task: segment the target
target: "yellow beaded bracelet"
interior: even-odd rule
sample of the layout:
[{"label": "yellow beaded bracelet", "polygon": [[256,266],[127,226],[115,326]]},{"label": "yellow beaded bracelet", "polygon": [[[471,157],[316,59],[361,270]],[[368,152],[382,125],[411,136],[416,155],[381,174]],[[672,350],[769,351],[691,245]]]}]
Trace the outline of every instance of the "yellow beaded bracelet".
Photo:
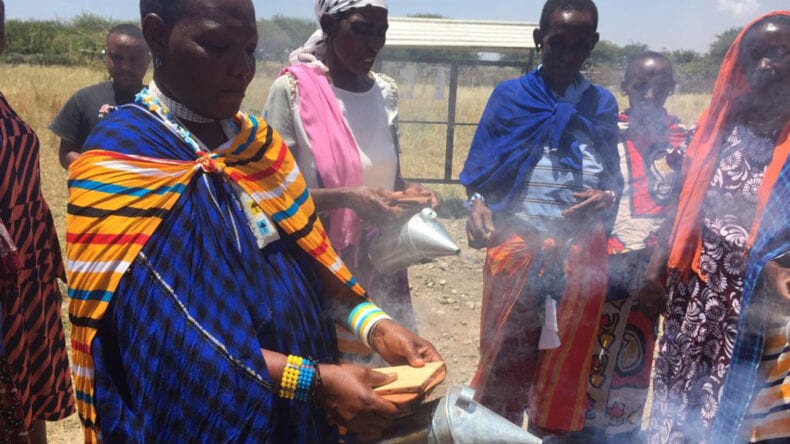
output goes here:
[{"label": "yellow beaded bracelet", "polygon": [[293,355],[288,355],[281,379],[279,397],[286,399],[295,399],[301,401],[306,401],[309,399],[310,391],[312,387],[315,373],[315,365],[311,360]]}]

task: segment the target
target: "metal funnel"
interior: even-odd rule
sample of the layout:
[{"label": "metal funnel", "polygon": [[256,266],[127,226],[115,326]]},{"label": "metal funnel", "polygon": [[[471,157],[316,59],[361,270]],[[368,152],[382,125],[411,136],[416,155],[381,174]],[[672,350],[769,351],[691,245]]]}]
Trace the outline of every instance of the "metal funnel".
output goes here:
[{"label": "metal funnel", "polygon": [[413,216],[401,227],[386,231],[379,237],[372,241],[369,250],[369,256],[372,264],[377,271],[387,274],[404,269],[413,264],[427,262],[435,258],[459,254],[460,250],[457,244],[438,220],[436,212],[429,208],[425,208]]},{"label": "metal funnel", "polygon": [[431,427],[428,438],[428,443],[433,444],[522,443],[527,444],[541,444],[542,440],[473,400],[474,390],[466,385],[459,390],[453,390],[440,400],[432,419]]},{"label": "metal funnel", "polygon": [[540,444],[542,440],[473,400],[474,390],[466,386],[460,389],[454,389],[444,396],[413,407],[410,414],[397,420],[377,438],[360,439],[356,438],[347,439],[348,444],[464,444],[509,443]]}]

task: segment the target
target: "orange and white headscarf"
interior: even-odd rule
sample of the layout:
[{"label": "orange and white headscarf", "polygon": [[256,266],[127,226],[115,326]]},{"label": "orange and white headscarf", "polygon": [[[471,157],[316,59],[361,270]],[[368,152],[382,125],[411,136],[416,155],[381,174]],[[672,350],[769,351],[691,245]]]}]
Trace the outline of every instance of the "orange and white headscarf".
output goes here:
[{"label": "orange and white headscarf", "polygon": [[[734,118],[739,111],[737,104],[740,98],[749,93],[750,89],[745,76],[739,64],[739,57],[742,41],[746,33],[756,24],[769,17],[784,15],[790,17],[790,10],[782,10],[769,13],[755,20],[740,33],[725,55],[714,88],[710,105],[700,118],[697,125],[698,129],[688,148],[684,161],[682,173],[682,187],[670,242],[669,268],[679,270],[683,276],[688,276],[691,271],[704,279],[699,267],[702,244],[701,225],[701,213],[703,202],[719,158],[718,154],[727,131],[731,130]],[[747,249],[751,247],[770,193],[782,167],[790,154],[790,123],[787,123],[779,135],[773,158],[769,164],[758,192],[758,199],[754,222],[747,244]]]}]

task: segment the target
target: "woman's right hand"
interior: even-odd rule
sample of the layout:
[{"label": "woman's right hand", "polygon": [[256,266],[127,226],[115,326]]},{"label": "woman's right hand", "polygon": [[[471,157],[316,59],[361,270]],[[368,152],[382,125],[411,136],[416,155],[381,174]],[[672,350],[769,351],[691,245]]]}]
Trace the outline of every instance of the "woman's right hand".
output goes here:
[{"label": "woman's right hand", "polygon": [[491,211],[482,199],[475,199],[472,203],[471,213],[466,225],[466,230],[469,247],[478,249],[486,247],[490,244],[493,234],[495,230]]},{"label": "woman's right hand", "polygon": [[397,406],[378,395],[372,388],[386,384],[398,378],[396,374],[385,374],[354,364],[320,364],[319,370],[321,375],[322,384],[316,388],[316,400],[329,417],[330,423],[336,424],[363,436],[375,437],[382,430],[392,423],[399,410]]}]

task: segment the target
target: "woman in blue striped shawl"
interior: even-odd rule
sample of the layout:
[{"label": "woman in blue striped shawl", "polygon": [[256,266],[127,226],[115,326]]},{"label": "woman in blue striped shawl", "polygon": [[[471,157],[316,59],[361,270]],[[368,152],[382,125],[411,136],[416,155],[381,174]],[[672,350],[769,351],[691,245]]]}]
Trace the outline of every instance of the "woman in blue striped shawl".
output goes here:
[{"label": "woman in blue striped shawl", "polygon": [[142,29],[155,60],[153,80],[134,102],[105,117],[86,142],[86,152],[71,166],[69,211],[67,223],[74,371],[79,411],[89,442],[330,442],[338,439],[335,422],[353,431],[372,432],[386,425],[399,409],[370,389],[394,377],[339,362],[334,322],[346,323],[385,360],[419,366],[441,358],[431,345],[390,320],[373,305],[329,245],[294,159],[275,131],[263,122],[238,111],[247,87],[254,75],[258,34],[251,0],[142,0]]}]

